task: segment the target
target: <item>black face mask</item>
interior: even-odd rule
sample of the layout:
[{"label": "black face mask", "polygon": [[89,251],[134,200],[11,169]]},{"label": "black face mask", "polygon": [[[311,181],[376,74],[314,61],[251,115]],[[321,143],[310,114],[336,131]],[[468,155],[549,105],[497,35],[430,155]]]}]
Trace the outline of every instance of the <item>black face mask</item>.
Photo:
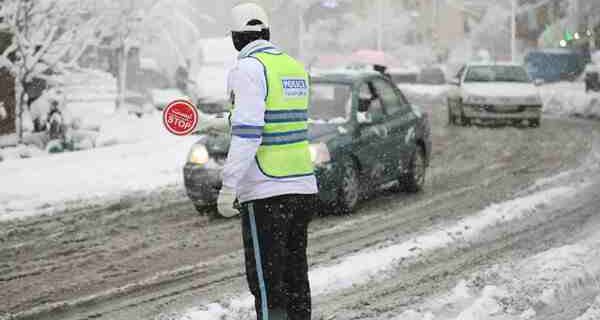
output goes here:
[{"label": "black face mask", "polygon": [[260,31],[250,31],[236,32],[232,32],[232,40],[235,47],[237,51],[241,51],[245,46],[254,41],[261,39],[269,41],[270,39],[270,33],[269,29],[263,29]]}]

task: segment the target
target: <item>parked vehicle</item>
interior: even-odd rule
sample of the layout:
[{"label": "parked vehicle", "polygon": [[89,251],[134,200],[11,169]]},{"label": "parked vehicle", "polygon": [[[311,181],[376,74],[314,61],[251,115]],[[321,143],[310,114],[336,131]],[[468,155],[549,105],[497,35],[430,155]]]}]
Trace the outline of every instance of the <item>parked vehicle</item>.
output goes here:
[{"label": "parked vehicle", "polygon": [[[311,80],[311,101],[309,113],[309,133],[311,157],[315,166],[320,191],[319,196],[323,204],[331,205],[343,212],[350,212],[365,193],[375,187],[392,182],[397,182],[401,189],[416,192],[423,188],[431,151],[431,142],[428,116],[420,111],[418,107],[409,104],[401,92],[387,77],[375,72],[354,72],[356,73],[312,75]],[[229,136],[222,133],[212,133],[202,137],[190,150],[183,172],[187,194],[199,210],[204,210],[204,206],[214,204],[221,184],[220,175],[228,150]]]},{"label": "parked vehicle", "polygon": [[141,117],[145,114],[151,113],[154,109],[152,105],[151,99],[148,95],[138,91],[126,90],[124,99],[125,107],[129,114],[136,115],[137,117]]},{"label": "parked vehicle", "polygon": [[191,68],[189,76],[191,81],[189,85],[190,95],[198,100],[225,101],[228,99],[227,84],[227,78],[230,68],[235,64],[237,53],[233,45],[230,37],[224,37],[222,38],[209,38],[199,40],[195,48],[196,56],[191,62]]},{"label": "parked vehicle", "polygon": [[448,111],[448,120],[450,124],[460,123],[464,125],[470,125],[473,120],[480,120],[509,121],[516,124],[526,120],[530,126],[535,127],[540,125],[542,102],[536,87],[529,77],[524,67],[520,65],[511,63],[495,64],[480,63],[467,65],[460,69],[456,77],[450,81],[455,86],[449,90],[447,103]]},{"label": "parked vehicle", "polygon": [[542,50],[529,52],[525,58],[525,65],[530,76],[534,79],[541,79],[547,82],[553,82],[563,80],[575,80],[584,70],[585,66],[590,60],[589,55],[581,52],[569,49],[546,49]]}]

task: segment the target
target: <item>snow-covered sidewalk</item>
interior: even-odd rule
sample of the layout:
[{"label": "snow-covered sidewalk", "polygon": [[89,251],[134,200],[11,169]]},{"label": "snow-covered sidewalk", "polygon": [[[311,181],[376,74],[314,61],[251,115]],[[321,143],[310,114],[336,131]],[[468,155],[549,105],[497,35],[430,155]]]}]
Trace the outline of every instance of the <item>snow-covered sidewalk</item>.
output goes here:
[{"label": "snow-covered sidewalk", "polygon": [[148,192],[169,186],[182,189],[182,168],[191,145],[198,140],[198,136],[178,137],[167,132],[163,125],[160,113],[139,119],[133,116],[116,114],[106,118],[98,141],[107,146],[76,152],[69,152],[58,154],[46,154],[26,159],[11,159],[0,162],[0,220],[4,220],[51,212],[66,208],[74,202],[91,203],[113,199],[141,192]]},{"label": "snow-covered sidewalk", "polygon": [[560,82],[540,86],[540,94],[543,100],[544,112],[548,114],[563,116],[568,116],[600,119],[600,93],[591,91],[586,93],[584,83],[580,82]]}]

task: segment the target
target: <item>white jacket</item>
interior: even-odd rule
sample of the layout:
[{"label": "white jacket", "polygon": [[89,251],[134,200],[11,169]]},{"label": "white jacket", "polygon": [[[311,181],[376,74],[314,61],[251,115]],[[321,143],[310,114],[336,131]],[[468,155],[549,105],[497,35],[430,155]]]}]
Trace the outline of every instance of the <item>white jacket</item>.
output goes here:
[{"label": "white jacket", "polygon": [[[244,202],[287,194],[315,194],[318,190],[315,176],[310,176],[280,179],[267,177],[259,169],[255,159],[256,153],[261,143],[262,130],[264,125],[265,101],[267,91],[264,66],[259,61],[253,58],[248,58],[249,53],[275,46],[271,43],[263,40],[258,40],[249,44],[241,51],[236,66],[229,72],[228,83],[228,92],[233,92],[235,103],[235,108],[231,117],[232,137],[227,159],[223,169],[223,186],[236,190],[237,197],[240,202]],[[269,49],[275,51],[279,49]]]}]

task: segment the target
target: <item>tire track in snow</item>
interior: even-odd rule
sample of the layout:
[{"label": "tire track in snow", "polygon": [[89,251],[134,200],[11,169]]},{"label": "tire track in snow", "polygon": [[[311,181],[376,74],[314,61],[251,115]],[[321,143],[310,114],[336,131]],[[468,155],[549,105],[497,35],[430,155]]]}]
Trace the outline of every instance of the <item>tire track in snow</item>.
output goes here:
[{"label": "tire track in snow", "polygon": [[[331,293],[370,282],[383,280],[393,274],[394,269],[405,263],[407,259],[412,259],[426,255],[436,250],[450,247],[460,242],[477,242],[481,235],[499,226],[517,222],[530,216],[539,213],[539,209],[549,205],[569,198],[577,191],[573,187],[557,187],[498,204],[491,205],[479,213],[449,227],[442,227],[437,230],[426,233],[404,242],[379,249],[368,249],[345,258],[338,264],[317,267],[310,271],[311,284],[313,296],[317,296]],[[191,309],[181,318],[191,320],[242,319],[249,316],[253,307],[253,298],[249,295],[244,295],[233,299],[207,305],[203,308]]]}]

